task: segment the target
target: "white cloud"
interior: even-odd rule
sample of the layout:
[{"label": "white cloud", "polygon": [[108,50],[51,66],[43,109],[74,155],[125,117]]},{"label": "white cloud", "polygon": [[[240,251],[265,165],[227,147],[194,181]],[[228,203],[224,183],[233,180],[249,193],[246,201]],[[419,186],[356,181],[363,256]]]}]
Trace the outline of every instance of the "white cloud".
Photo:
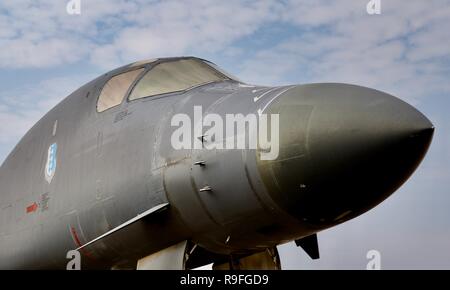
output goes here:
[{"label": "white cloud", "polygon": [[50,39],[43,41],[34,41],[22,38],[9,41],[2,46],[2,53],[0,53],[0,62],[4,67],[11,68],[43,67],[74,63],[82,58],[83,54],[87,51],[88,47],[81,45],[74,41],[69,39]]},{"label": "white cloud", "polygon": [[73,78],[59,77],[43,81],[35,85],[31,85],[8,91],[2,91],[0,94],[0,125],[0,143],[7,143],[15,141],[26,133],[42,116],[65,97],[82,85],[85,80],[84,78]]},{"label": "white cloud", "polygon": [[287,1],[281,14],[281,18],[286,21],[291,22],[304,27],[313,27],[333,24],[344,19],[348,19],[355,14],[361,15],[366,13],[365,10],[366,3],[362,1],[358,0],[333,1],[323,0],[308,0],[304,1],[292,0]]},{"label": "white cloud", "polygon": [[[260,51],[242,65],[242,78],[258,83],[274,84],[286,79],[292,82],[346,82],[369,86],[388,91],[415,104],[430,94],[450,91],[447,79],[449,74],[450,52],[450,31],[442,27],[450,27],[450,9],[446,5],[450,1],[407,1],[382,1],[382,15],[368,16],[362,1],[337,1],[332,4],[327,1],[291,1],[292,7],[282,18],[304,30],[300,34]],[[296,81],[292,76],[298,76]]]},{"label": "white cloud", "polygon": [[[193,50],[206,51],[218,51],[242,37],[253,33],[264,24],[276,19],[278,14],[273,12],[279,4],[269,0],[251,1],[233,1],[219,2],[211,0],[191,1],[140,1],[110,0],[82,1],[81,15],[67,15],[65,6],[67,2],[46,0],[28,1],[20,0],[0,4],[0,8],[9,13],[0,13],[0,24],[5,23],[8,29],[0,29],[0,42],[3,48],[0,52],[0,67],[14,68],[19,67],[44,67],[76,62],[85,59],[91,60],[95,64],[109,67],[116,64],[115,58],[121,62],[130,62],[137,59],[165,55],[183,54]],[[35,61],[23,61],[27,60],[40,59]]]},{"label": "white cloud", "polygon": [[[221,51],[228,47],[234,42],[257,31],[262,25],[277,18],[272,12],[279,4],[271,1],[234,1],[220,2],[203,0],[205,1],[168,1],[156,2],[150,5],[141,4],[142,8],[134,14],[129,15],[125,18],[135,24],[118,31],[112,40],[107,46],[110,57],[107,60],[113,57],[124,62],[128,62],[138,59],[165,56],[182,55],[194,51],[198,53],[207,53]],[[92,61],[98,64],[110,65],[96,58],[100,51],[104,51],[104,45],[99,45],[92,55]],[[109,48],[114,47],[114,51]]]},{"label": "white cloud", "polygon": [[[251,75],[250,71],[254,68],[251,64],[261,60],[261,56],[274,62],[276,69],[273,77],[260,75],[252,78],[261,81],[276,81],[285,78],[282,74],[307,63],[308,75],[334,79],[337,74],[343,81],[358,75],[355,81],[362,81],[366,84],[377,85],[392,74],[404,78],[417,73],[413,62],[448,56],[450,37],[448,30],[440,28],[450,26],[450,2],[445,0],[427,1],[382,1],[382,16],[369,16],[365,10],[365,1],[356,0],[334,1],[317,0],[295,1],[239,1],[235,0],[218,2],[210,0],[184,1],[105,0],[82,1],[82,15],[72,16],[66,13],[65,1],[38,0],[34,1],[20,0],[0,3],[0,8],[9,13],[0,13],[0,42],[2,46],[0,53],[0,67],[16,68],[56,66],[86,60],[105,69],[140,59],[171,55],[226,53],[229,47],[235,48],[235,42],[250,35],[257,37],[258,30],[269,24],[284,23],[298,27],[299,33],[294,37],[263,51],[256,51],[254,60],[247,60],[248,67],[243,69],[244,75]],[[289,60],[279,53],[288,50]],[[428,70],[440,70],[427,64]],[[374,81],[373,75],[384,78]]]}]

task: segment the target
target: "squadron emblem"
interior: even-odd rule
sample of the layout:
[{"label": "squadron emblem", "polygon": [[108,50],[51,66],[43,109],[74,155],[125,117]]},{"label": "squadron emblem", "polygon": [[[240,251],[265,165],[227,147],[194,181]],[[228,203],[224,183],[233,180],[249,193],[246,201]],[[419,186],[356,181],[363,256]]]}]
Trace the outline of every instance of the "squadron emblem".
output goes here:
[{"label": "squadron emblem", "polygon": [[45,175],[46,181],[50,184],[54,176],[56,171],[57,159],[57,149],[58,147],[56,143],[54,143],[49,147],[48,151],[48,155],[46,164],[45,169]]}]

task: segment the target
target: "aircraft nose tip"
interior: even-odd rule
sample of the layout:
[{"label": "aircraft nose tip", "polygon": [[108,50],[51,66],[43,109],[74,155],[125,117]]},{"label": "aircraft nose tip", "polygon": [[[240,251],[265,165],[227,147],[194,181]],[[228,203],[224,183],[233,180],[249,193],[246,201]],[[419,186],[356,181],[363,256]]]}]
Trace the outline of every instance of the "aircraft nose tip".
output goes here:
[{"label": "aircraft nose tip", "polygon": [[314,84],[298,86],[286,92],[270,105],[266,114],[279,114],[280,121],[279,136],[279,154],[276,160],[259,160],[259,170],[268,190],[274,199],[291,214],[308,223],[326,227],[339,223],[359,215],[380,203],[402,185],[417,167],[428,149],[434,130],[432,123],[421,113],[413,107],[397,98],[379,91],[357,86],[342,84]]}]

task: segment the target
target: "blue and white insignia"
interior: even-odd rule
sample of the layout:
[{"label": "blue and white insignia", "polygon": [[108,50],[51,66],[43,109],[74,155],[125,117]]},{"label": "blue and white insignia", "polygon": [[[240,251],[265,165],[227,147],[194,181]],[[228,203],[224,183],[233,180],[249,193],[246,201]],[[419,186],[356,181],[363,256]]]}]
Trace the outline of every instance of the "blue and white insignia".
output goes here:
[{"label": "blue and white insignia", "polygon": [[48,155],[46,164],[45,169],[45,175],[46,181],[50,184],[54,176],[56,171],[57,159],[57,150],[58,148],[57,143],[54,143],[49,147],[48,151]]}]

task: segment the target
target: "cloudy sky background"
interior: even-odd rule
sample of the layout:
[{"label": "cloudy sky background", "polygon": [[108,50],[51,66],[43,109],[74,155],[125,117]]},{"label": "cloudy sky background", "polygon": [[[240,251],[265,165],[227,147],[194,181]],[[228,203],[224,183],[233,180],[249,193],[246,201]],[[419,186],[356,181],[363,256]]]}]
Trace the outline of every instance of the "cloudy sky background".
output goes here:
[{"label": "cloudy sky background", "polygon": [[23,134],[53,106],[84,83],[113,68],[142,59],[167,56],[192,55],[208,59],[249,83],[272,85],[331,81],[352,83],[376,88],[397,96],[414,105],[431,119],[437,128],[433,144],[428,155],[416,173],[400,190],[381,205],[361,217],[319,235],[322,260],[312,261],[300,250],[291,244],[279,247],[284,269],[365,269],[367,263],[366,252],[372,249],[380,251],[382,269],[414,268],[450,268],[450,23],[450,1],[442,0],[423,1],[381,0],[381,15],[368,15],[366,11],[367,0],[352,0],[332,1],[318,0],[250,1],[215,1],[81,0],[81,15],[67,15],[66,8],[67,0],[3,0],[0,4],[0,161],[4,160]]}]

